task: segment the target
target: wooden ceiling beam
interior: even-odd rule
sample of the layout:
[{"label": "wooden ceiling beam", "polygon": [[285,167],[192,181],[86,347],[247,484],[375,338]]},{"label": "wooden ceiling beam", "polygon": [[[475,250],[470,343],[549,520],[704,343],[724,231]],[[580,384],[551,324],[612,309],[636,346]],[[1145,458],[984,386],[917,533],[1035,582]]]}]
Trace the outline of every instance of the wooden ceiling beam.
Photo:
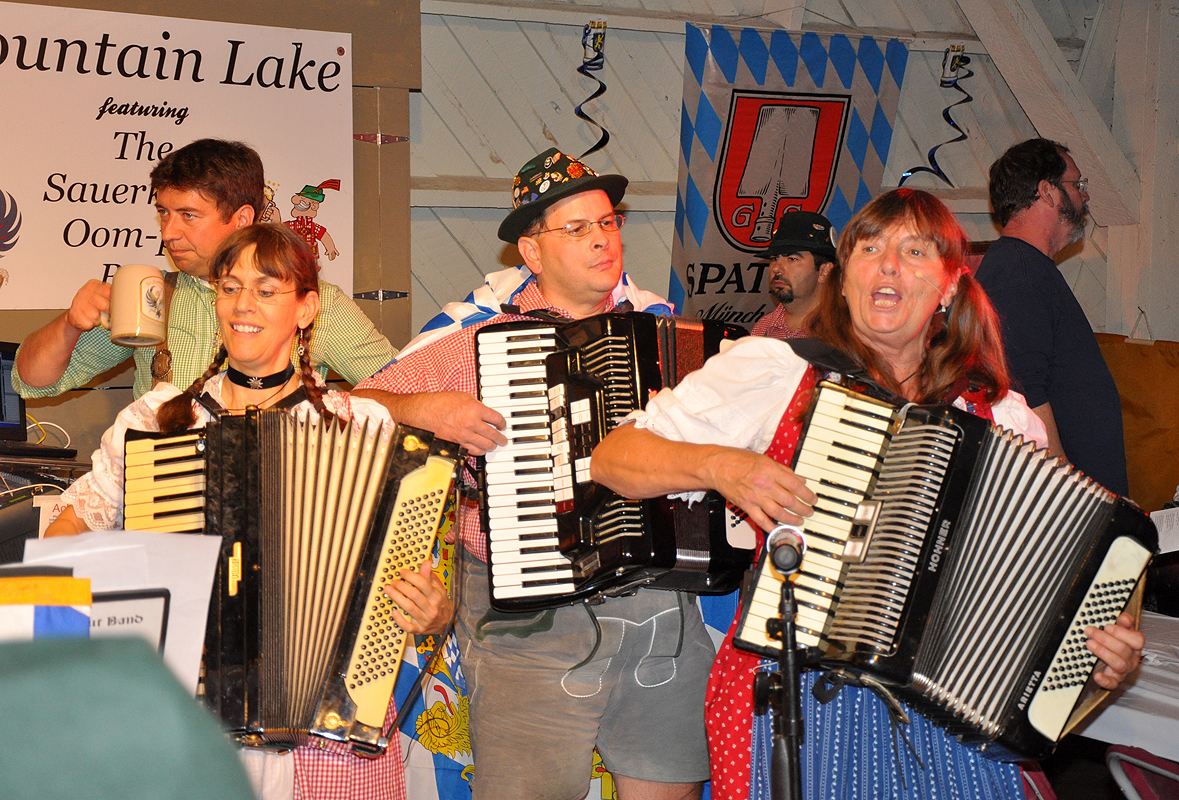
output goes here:
[{"label": "wooden ceiling beam", "polygon": [[1139,221],[1141,181],[1078,79],[1071,69],[1031,0],[957,0],[959,7],[970,23],[1030,120],[1041,135],[1066,144],[1089,182],[1090,208],[1094,220],[1103,225],[1132,225]]}]

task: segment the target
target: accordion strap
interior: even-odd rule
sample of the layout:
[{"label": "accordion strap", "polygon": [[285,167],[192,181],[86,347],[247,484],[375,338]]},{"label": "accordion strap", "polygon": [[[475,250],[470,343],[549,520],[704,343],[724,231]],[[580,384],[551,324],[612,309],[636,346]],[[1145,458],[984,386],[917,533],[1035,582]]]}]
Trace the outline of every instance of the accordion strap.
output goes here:
[{"label": "accordion strap", "polygon": [[866,389],[867,393],[894,403],[903,401],[890,391],[879,385],[861,364],[845,353],[818,339],[812,338],[798,338],[785,340],[798,356],[825,373],[838,373],[843,376],[846,383],[859,385]]},{"label": "accordion strap", "polygon": [[[307,399],[307,395],[303,386],[299,386],[295,391],[279,400],[269,408],[280,409],[287,409],[292,408]],[[215,416],[226,410],[222,404],[215,399],[206,391],[196,398],[195,400]]]}]

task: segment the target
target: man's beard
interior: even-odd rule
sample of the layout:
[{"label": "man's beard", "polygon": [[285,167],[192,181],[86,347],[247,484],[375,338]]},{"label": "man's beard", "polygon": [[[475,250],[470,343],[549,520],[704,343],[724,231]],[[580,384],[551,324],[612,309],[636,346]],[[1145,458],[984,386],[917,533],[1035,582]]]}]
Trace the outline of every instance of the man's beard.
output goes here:
[{"label": "man's beard", "polygon": [[780,289],[770,288],[769,292],[772,298],[781,304],[787,304],[794,301],[795,295],[792,287],[787,284],[785,288]]},{"label": "man's beard", "polygon": [[1084,237],[1085,229],[1085,218],[1088,213],[1088,205],[1083,203],[1079,209],[1068,194],[1062,191],[1062,200],[1059,212],[1061,220],[1070,226],[1069,245],[1079,241]]}]

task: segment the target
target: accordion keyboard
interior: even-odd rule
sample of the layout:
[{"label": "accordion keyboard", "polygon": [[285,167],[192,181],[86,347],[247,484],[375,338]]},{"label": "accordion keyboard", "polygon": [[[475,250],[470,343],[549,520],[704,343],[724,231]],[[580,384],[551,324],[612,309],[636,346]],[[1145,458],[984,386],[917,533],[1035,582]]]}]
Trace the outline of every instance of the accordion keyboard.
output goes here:
[{"label": "accordion keyboard", "polygon": [[164,437],[148,434],[139,439],[128,436],[125,445],[124,527],[128,530],[163,532],[198,532],[204,529],[204,495],[205,489],[204,458],[205,444],[203,434],[198,431],[189,431],[176,436]]},{"label": "accordion keyboard", "polygon": [[485,458],[487,493],[487,521],[490,538],[491,589],[493,598],[518,598],[573,590],[570,560],[560,553],[556,518],[554,466],[544,357],[557,348],[556,331],[549,327],[480,333],[476,348],[481,402],[502,414],[509,425],[504,432],[509,444],[490,451]]},{"label": "accordion keyboard", "polygon": [[[843,553],[854,527],[857,506],[867,496],[879,472],[882,456],[893,429],[894,413],[891,406],[824,382],[817,386],[808,425],[796,451],[794,469],[818,496],[813,516],[804,520],[803,528],[807,549],[795,581],[797,639],[801,647],[823,647],[846,571]],[[781,651],[780,642],[767,637],[766,620],[778,617],[782,577],[763,556],[734,641],[738,647],[772,657]]]}]

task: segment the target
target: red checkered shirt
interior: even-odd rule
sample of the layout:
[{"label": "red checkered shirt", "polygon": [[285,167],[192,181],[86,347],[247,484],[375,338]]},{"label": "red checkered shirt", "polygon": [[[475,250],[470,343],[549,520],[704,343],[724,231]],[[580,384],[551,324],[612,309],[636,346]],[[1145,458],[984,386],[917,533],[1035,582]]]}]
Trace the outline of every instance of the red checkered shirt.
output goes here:
[{"label": "red checkered shirt", "polygon": [[311,737],[309,743],[294,749],[294,800],[406,800],[407,794],[399,731],[390,729],[396,715],[394,705],[391,699],[384,724],[390,740],[385,754],[378,758],[368,758],[354,755],[348,746],[342,743]]},{"label": "red checkered shirt", "polygon": [[318,241],[321,240],[327,229],[323,226],[316,223],[310,217],[297,217],[291,220],[285,221],[284,224],[290,228],[304,239],[311,248],[315,256],[319,255]]},{"label": "red checkered shirt", "polygon": [[782,340],[807,337],[806,329],[792,329],[786,323],[784,305],[779,305],[775,310],[764,316],[755,323],[751,333],[755,336],[760,336]]},{"label": "red checkered shirt", "polygon": [[[356,389],[374,389],[403,394],[426,392],[461,391],[477,396],[474,338],[477,330],[488,324],[518,320],[536,319],[514,314],[501,314],[489,320],[459,330],[393,363],[374,376],[357,384]],[[481,525],[478,504],[464,499],[459,525],[464,545],[471,554],[483,562],[487,561],[487,539]],[[514,299],[521,312],[547,310],[569,319],[574,318],[567,310],[551,306],[535,282],[531,281]],[[602,313],[614,310],[612,302]]]}]

